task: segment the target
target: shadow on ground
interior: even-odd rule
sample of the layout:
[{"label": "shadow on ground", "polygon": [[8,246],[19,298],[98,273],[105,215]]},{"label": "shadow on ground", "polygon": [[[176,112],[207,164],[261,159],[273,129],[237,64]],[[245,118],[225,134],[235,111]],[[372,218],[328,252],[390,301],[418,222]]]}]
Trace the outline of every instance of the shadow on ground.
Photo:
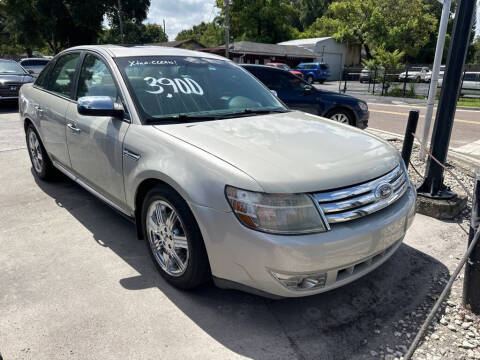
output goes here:
[{"label": "shadow on ground", "polygon": [[18,113],[18,102],[15,100],[9,100],[7,101],[0,101],[0,114],[9,113]]},{"label": "shadow on ground", "polygon": [[[402,245],[392,258],[375,271],[348,286],[315,296],[295,299],[271,300],[236,291],[221,290],[209,284],[196,291],[184,292],[174,289],[159,276],[151,262],[144,242],[136,240],[135,226],[72,182],[63,179],[53,183],[37,182],[38,186],[56,201],[57,205],[66,209],[92,233],[98,245],[110,248],[141,275],[118,280],[124,288],[133,291],[141,289],[156,287],[164,294],[187,316],[214,339],[236,353],[255,359],[278,358],[279,348],[285,348],[285,359],[356,359],[371,358],[371,351],[387,347],[396,350],[409,345],[426,316],[425,308],[429,308],[441,290],[438,279],[448,275],[448,269],[435,259],[407,245]],[[405,335],[411,331],[410,339]]]}]

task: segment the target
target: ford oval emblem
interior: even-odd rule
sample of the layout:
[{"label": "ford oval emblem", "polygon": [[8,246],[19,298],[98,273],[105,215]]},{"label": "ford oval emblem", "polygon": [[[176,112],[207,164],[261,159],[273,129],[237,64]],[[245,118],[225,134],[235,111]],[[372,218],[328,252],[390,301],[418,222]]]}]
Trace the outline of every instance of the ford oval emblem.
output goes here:
[{"label": "ford oval emblem", "polygon": [[385,199],[389,198],[392,194],[393,192],[393,188],[391,184],[387,183],[383,183],[383,184],[378,185],[376,189],[375,190],[375,197],[378,199]]}]

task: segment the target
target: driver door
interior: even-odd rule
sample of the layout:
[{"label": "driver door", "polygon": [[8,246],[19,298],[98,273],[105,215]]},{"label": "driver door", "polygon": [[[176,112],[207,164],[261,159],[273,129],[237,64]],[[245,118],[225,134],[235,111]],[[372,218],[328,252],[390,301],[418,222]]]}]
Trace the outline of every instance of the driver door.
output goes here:
[{"label": "driver door", "polygon": [[[122,208],[125,201],[122,154],[123,141],[130,122],[126,119],[114,118],[110,116],[88,116],[79,114],[77,108],[77,102],[70,104],[66,114],[66,123],[67,143],[72,169],[82,181],[99,193]],[[90,53],[86,53],[80,71],[75,100],[81,97],[90,96],[110,96],[115,102],[119,97],[118,88],[106,63],[99,57]]]}]

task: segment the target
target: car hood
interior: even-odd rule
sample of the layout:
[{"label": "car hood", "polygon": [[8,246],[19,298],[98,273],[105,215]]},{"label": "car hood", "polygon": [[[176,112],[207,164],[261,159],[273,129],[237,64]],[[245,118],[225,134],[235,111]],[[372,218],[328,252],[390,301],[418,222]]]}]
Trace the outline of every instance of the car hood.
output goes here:
[{"label": "car hood", "polygon": [[16,75],[0,74],[0,84],[5,83],[3,84],[18,83],[24,83],[33,82],[34,78],[31,76],[26,74],[24,75]]},{"label": "car hood", "polygon": [[266,192],[283,193],[311,192],[344,187],[364,182],[380,176],[393,169],[400,161],[399,154],[391,145],[376,137],[360,130],[312,115],[295,111],[293,112],[192,123],[156,125],[155,128],[201,149],[229,163],[252,177]]},{"label": "car hood", "polygon": [[349,95],[343,94],[338,93],[330,91],[320,90],[317,89],[317,92],[321,95],[323,99],[327,98],[333,101],[341,102],[358,103],[359,101],[366,102],[364,101]]}]

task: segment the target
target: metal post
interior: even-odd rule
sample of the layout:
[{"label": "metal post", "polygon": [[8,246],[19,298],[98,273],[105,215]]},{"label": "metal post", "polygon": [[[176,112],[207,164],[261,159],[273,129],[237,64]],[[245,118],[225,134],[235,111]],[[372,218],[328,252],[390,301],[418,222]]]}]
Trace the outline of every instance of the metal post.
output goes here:
[{"label": "metal post", "polygon": [[405,135],[402,148],[402,157],[404,161],[406,167],[408,168],[410,161],[414,140],[414,135],[416,131],[417,126],[419,117],[419,110],[410,110]]},{"label": "metal post", "polygon": [[119,24],[120,30],[121,44],[124,44],[124,35],[123,24],[122,11],[121,4],[121,0],[118,0],[118,10]]},{"label": "metal post", "polygon": [[228,60],[229,56],[229,33],[230,27],[229,8],[230,3],[229,5],[230,0],[225,0],[225,13],[226,19],[225,38],[225,56]]},{"label": "metal post", "polygon": [[408,80],[408,65],[407,63],[405,70],[406,70],[405,73],[405,77],[403,87],[403,95],[405,98],[406,94],[406,84]]},{"label": "metal post", "polygon": [[[450,43],[445,73],[438,106],[432,139],[431,153],[440,163],[444,164],[446,159],[451,135],[456,107],[457,94],[460,90],[460,85],[463,66],[465,62],[473,20],[475,5],[475,0],[461,0],[458,4],[454,22],[453,33]],[[418,193],[424,196],[447,199],[455,197],[455,194],[447,190],[443,183],[443,167],[430,158],[427,164],[426,177],[423,183],[418,190]]]},{"label": "metal post", "polygon": [[382,85],[382,89],[381,96],[385,95],[384,94],[385,88],[385,83],[387,74],[387,70],[385,67],[384,72]]},{"label": "metal post", "polygon": [[344,71],[344,84],[343,93],[346,93],[347,87],[347,81],[348,73],[348,69],[347,69],[345,70]]},{"label": "metal post", "polygon": [[377,76],[377,68],[375,68],[374,78],[373,83],[373,89],[372,94],[375,95],[375,87]]},{"label": "metal post", "polygon": [[423,161],[426,155],[425,148],[430,130],[435,100],[436,90],[438,84],[439,74],[443,53],[448,21],[450,14],[451,0],[444,0],[443,5],[437,41],[434,61],[429,89],[423,129],[421,148],[419,157]]},{"label": "metal post", "polygon": [[[480,243],[477,242],[466,263],[464,280],[463,295],[463,304],[470,306],[472,311],[476,314],[480,314]],[[476,231],[480,231],[480,170],[477,170],[475,187],[474,192],[474,198],[472,204],[472,210],[468,244],[470,245]]]}]

